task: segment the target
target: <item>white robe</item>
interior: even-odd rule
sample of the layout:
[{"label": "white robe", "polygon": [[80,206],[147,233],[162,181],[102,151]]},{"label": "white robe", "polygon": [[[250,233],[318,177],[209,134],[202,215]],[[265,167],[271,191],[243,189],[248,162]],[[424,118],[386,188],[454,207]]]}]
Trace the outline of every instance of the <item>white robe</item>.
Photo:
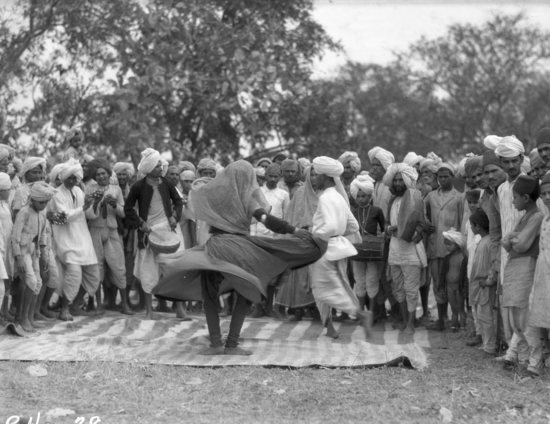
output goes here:
[{"label": "white robe", "polygon": [[316,262],[310,266],[312,285],[312,292],[319,309],[323,323],[327,322],[332,308],[338,309],[352,315],[357,312],[359,305],[358,300],[349,283],[346,273],[346,258],[358,253],[351,242],[344,235],[355,233],[360,229],[357,221],[351,212],[347,203],[334,187],[326,189],[320,196],[318,206],[312,221],[312,233],[316,236],[328,241],[328,247],[326,253]]},{"label": "white robe", "polygon": [[83,209],[85,195],[79,187],[72,187],[73,197],[68,189],[62,184],[48,205],[49,210],[55,213],[65,212],[67,216],[67,223],[64,225],[52,225],[53,234],[54,248],[57,257],[62,264],[72,264],[84,266],[97,264],[97,259]]}]

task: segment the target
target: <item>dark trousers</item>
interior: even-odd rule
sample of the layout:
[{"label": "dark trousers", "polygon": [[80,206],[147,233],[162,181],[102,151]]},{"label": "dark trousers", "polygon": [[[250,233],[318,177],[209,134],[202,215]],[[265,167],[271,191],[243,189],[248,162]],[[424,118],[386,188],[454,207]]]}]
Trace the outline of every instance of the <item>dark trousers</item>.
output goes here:
[{"label": "dark trousers", "polygon": [[[203,300],[203,304],[210,337],[211,346],[222,346],[220,322],[218,312],[218,290],[222,277],[220,273],[209,271],[203,271],[201,274],[201,288]],[[250,303],[246,298],[235,292],[236,298],[234,309],[232,313],[229,331],[225,346],[231,348],[237,346],[240,334]]]}]

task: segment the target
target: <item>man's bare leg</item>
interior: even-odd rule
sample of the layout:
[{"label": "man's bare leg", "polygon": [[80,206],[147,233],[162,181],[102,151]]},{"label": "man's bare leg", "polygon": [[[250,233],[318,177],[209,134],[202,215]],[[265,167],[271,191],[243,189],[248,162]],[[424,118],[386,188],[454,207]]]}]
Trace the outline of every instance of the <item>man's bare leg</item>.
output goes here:
[{"label": "man's bare leg", "polygon": [[[55,314],[53,317],[45,314],[42,311],[43,307],[42,307],[48,288],[45,283],[43,284],[36,300],[34,310],[34,320],[39,321],[47,321],[55,319]],[[49,302],[49,297],[48,300]]]},{"label": "man's bare leg", "polygon": [[154,319],[153,313],[152,302],[152,294],[150,293],[145,293],[145,311],[146,311],[145,315],[145,319]]},{"label": "man's bare leg", "polygon": [[327,329],[326,337],[327,336],[331,338],[336,339],[339,337],[339,333],[337,331],[334,327],[331,314],[329,314],[329,316],[326,321],[325,326]]}]

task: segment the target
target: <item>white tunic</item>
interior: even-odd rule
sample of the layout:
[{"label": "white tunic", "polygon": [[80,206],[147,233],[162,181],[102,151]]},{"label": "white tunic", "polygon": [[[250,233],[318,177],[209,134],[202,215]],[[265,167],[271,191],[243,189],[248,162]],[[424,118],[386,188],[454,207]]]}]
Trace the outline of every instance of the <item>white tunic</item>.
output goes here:
[{"label": "white tunic", "polygon": [[347,203],[334,187],[329,187],[323,191],[319,198],[317,209],[312,220],[312,233],[316,236],[329,242],[325,256],[329,261],[335,261],[356,255],[357,251],[349,240],[344,235],[355,233],[359,231],[359,224],[351,212]]},{"label": "white tunic", "polygon": [[[264,194],[271,207],[270,214],[278,218],[285,219],[290,199],[288,192],[280,188],[276,187],[273,190],[264,185],[260,189]],[[274,233],[266,228],[262,223],[254,222],[251,226],[251,235],[267,237],[274,237]]]},{"label": "white tunic", "polygon": [[92,265],[97,264],[97,259],[83,209],[85,195],[79,187],[74,187],[70,191],[62,184],[48,205],[49,210],[55,213],[65,212],[67,216],[67,223],[64,225],[52,225],[53,233],[54,249],[58,258],[63,264],[88,265]]}]

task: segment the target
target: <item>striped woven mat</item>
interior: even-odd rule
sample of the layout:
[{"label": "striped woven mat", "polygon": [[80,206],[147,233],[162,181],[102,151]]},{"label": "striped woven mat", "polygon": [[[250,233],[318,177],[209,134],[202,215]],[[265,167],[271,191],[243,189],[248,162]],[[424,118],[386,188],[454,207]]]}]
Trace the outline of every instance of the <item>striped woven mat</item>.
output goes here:
[{"label": "striped woven mat", "polygon": [[[21,338],[4,333],[0,335],[0,360],[87,361],[138,362],[152,364],[165,364],[206,367],[221,366],[273,366],[296,367],[318,366],[333,367],[352,367],[402,364],[421,369],[429,364],[424,348],[441,347],[442,337],[419,327],[413,336],[407,336],[391,328],[390,324],[381,324],[374,327],[373,337],[366,343],[361,327],[350,321],[334,324],[341,335],[336,341],[326,337],[320,323],[307,320],[292,323],[268,318],[262,319],[246,318],[241,335],[241,347],[254,351],[252,356],[198,356],[198,351],[208,346],[207,330],[204,316],[197,315],[190,321],[182,321],[175,318],[173,314],[159,314],[157,320],[146,320],[138,315],[129,317],[116,313],[108,313],[100,317],[76,317],[74,321],[69,323],[57,321],[30,338]],[[229,319],[222,317],[222,332],[228,333]]]}]

